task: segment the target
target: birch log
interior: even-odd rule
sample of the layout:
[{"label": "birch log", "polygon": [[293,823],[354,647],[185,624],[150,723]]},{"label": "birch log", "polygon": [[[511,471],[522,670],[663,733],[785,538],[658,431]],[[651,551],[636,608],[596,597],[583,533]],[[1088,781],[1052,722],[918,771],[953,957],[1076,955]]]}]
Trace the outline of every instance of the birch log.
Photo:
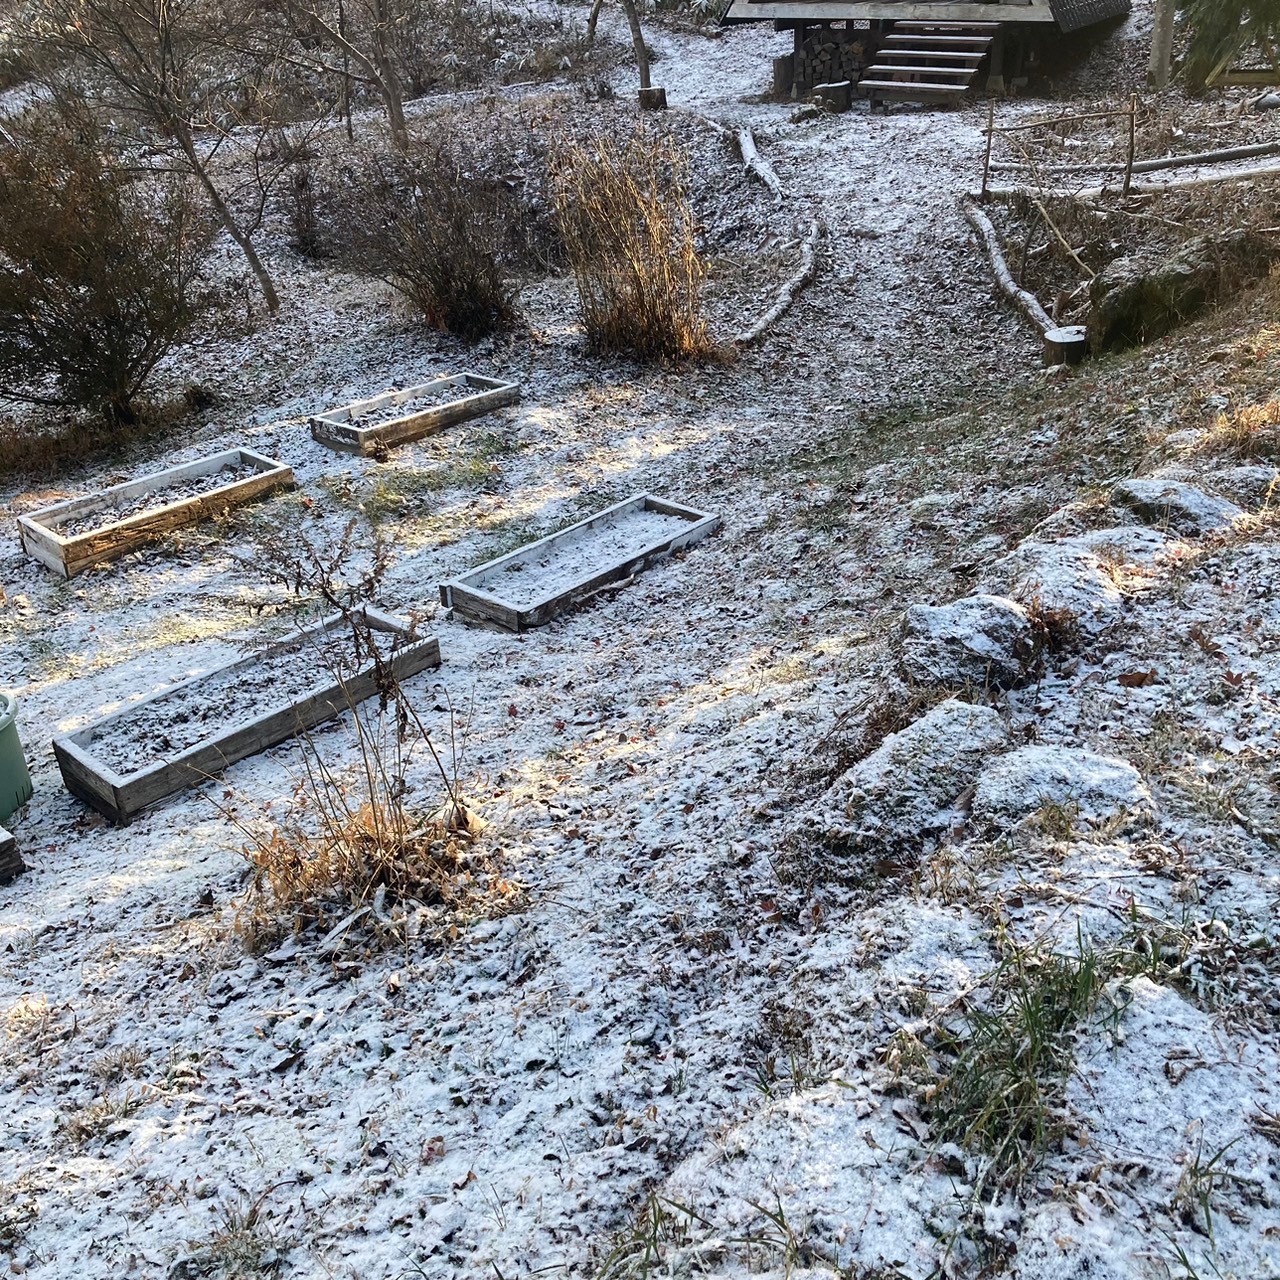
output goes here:
[{"label": "birch log", "polygon": [[761,156],[757,148],[751,128],[742,125],[737,132],[737,142],[746,170],[756,175],[771,191],[777,204],[782,204],[783,192],[781,181],[770,163]]},{"label": "birch log", "polygon": [[801,250],[801,262],[798,270],[784,285],[773,305],[756,322],[751,328],[738,335],[734,340],[734,345],[741,347],[749,346],[759,341],[772,324],[791,307],[800,293],[815,278],[817,267],[816,249],[822,234],[822,223],[817,219],[813,219]]},{"label": "birch log", "polygon": [[[1128,194],[1132,196],[1158,195],[1166,192],[1269,179],[1280,178],[1280,164],[1268,164],[1217,174],[1175,177],[1163,182],[1131,182]],[[992,187],[987,188],[987,197],[1005,202],[1033,196],[1043,199],[1093,200],[1109,195],[1123,195],[1123,183],[1078,189],[1068,188]]]},{"label": "birch log", "polygon": [[1034,295],[1018,286],[1014,279],[1003,254],[994,226],[982,211],[971,201],[964,201],[963,206],[965,216],[983,241],[995,279],[1001,290],[1044,335],[1057,326]]}]

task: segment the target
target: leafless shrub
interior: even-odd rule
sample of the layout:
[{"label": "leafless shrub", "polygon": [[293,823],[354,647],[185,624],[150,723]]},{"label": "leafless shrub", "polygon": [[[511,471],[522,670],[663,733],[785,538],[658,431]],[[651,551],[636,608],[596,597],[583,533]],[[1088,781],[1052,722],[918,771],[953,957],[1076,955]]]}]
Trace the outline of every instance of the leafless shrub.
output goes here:
[{"label": "leafless shrub", "polygon": [[403,154],[358,153],[331,173],[303,170],[292,186],[290,215],[299,247],[313,256],[330,254],[391,284],[431,326],[472,340],[509,326],[516,320],[515,293],[505,252],[518,212],[507,188],[462,161],[462,150],[446,138],[420,144]]},{"label": "leafless shrub", "polygon": [[210,237],[209,224],[198,215],[185,183],[152,175],[137,177],[109,157],[99,128],[82,104],[71,102],[45,112],[33,112],[0,135],[0,357],[0,394],[30,403],[101,409],[113,424],[135,423],[134,399],[161,358],[193,325],[202,307],[197,278]]},{"label": "leafless shrub", "polygon": [[560,227],[576,280],[584,325],[591,344],[599,349],[625,352],[651,361],[706,357],[716,351],[701,313],[700,292],[707,270],[697,248],[695,221],[686,186],[687,161],[672,141],[639,129],[622,148],[603,136],[590,145],[564,144],[556,159],[556,201]]},{"label": "leafless shrub", "polygon": [[[372,550],[363,555],[351,523],[338,544],[327,551],[308,546],[303,553],[279,561],[272,573],[277,579],[340,610],[345,621],[343,646],[358,655],[321,651],[341,688],[344,673],[372,661],[377,695],[362,707],[347,698],[357,745],[355,761],[344,768],[325,758],[314,738],[304,738],[304,766],[283,817],[253,824],[239,819],[233,809],[224,810],[247,838],[243,850],[252,876],[237,906],[236,929],[248,949],[259,952],[288,935],[336,932],[336,941],[358,924],[360,935],[384,944],[441,937],[470,916],[508,909],[519,897],[476,842],[485,826],[464,800],[457,775],[457,746],[450,734],[449,769],[416,709],[398,682],[389,659],[355,600],[372,589],[386,567],[376,530]],[[417,802],[410,779],[418,752],[430,757],[428,774],[436,783],[435,801]]]}]

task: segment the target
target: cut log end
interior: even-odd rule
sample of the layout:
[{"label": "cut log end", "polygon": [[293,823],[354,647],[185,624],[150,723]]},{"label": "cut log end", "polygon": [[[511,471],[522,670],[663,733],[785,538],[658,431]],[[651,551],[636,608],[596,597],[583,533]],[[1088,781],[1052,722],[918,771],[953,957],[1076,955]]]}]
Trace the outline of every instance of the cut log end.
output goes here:
[{"label": "cut log end", "polygon": [[1084,325],[1051,328],[1044,333],[1044,361],[1046,366],[1051,367],[1059,365],[1077,365],[1083,361],[1088,352],[1088,335]]}]

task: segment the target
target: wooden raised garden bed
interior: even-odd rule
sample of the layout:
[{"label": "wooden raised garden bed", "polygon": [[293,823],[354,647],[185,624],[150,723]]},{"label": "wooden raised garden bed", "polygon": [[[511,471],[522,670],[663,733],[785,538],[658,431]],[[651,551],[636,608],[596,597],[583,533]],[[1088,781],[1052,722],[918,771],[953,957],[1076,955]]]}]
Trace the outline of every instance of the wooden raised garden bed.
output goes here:
[{"label": "wooden raised garden bed", "polygon": [[293,487],[294,477],[289,467],[246,448],[237,448],[120,484],[83,497],[68,500],[17,518],[21,544],[27,553],[64,577],[71,577],[94,565],[107,562],[177,529],[282,488]]},{"label": "wooden raised garden bed", "polygon": [[577,601],[606,585],[628,579],[671,553],[700,541],[720,527],[720,517],[640,493],[566,529],[483,564],[439,587],[442,603],[462,614],[515,631],[541,625]]},{"label": "wooden raised garden bed", "polygon": [[0,884],[7,883],[26,869],[17,849],[17,839],[7,830],[0,826]]},{"label": "wooden raised garden bed", "polygon": [[332,449],[368,455],[419,438],[516,402],[520,394],[519,385],[466,372],[359,401],[309,418],[312,438]]},{"label": "wooden raised garden bed", "polygon": [[[367,652],[354,659],[351,623],[338,613],[252,655],[134,702],[72,733],[55,737],[53,747],[67,790],[122,825],[149,805],[185,788],[204,782],[231,764],[343,713],[378,691],[376,664]],[[384,663],[398,681],[440,664],[440,647],[436,638],[413,639],[406,625],[372,608],[361,610],[372,632],[387,642],[380,652]]]}]

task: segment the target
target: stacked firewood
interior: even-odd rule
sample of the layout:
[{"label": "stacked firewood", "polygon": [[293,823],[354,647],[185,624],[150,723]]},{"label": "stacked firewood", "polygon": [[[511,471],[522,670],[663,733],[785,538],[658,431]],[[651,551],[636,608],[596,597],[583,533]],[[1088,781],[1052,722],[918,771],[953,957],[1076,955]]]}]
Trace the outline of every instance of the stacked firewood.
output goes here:
[{"label": "stacked firewood", "polygon": [[871,45],[868,31],[825,28],[806,38],[794,60],[793,95],[797,99],[809,96],[814,85],[850,80],[856,82],[871,59]]}]

